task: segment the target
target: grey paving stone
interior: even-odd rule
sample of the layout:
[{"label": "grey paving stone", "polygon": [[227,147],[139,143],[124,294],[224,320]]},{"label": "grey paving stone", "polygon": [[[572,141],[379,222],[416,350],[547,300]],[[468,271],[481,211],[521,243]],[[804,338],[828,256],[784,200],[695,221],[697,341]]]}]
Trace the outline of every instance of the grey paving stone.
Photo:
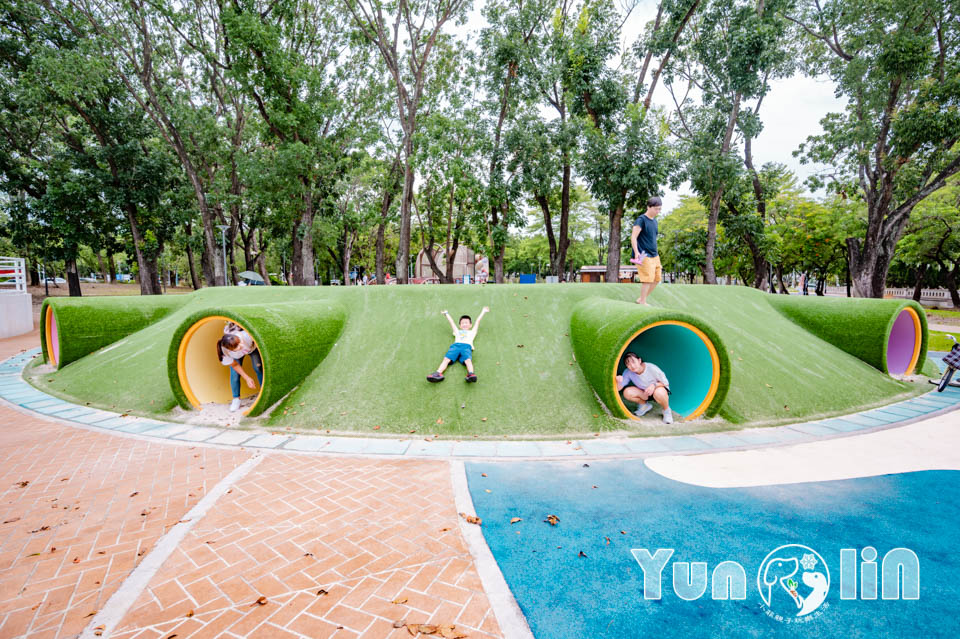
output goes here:
[{"label": "grey paving stone", "polygon": [[220,434],[222,430],[217,428],[203,427],[193,427],[191,429],[173,436],[172,439],[198,442],[207,440],[216,435]]}]

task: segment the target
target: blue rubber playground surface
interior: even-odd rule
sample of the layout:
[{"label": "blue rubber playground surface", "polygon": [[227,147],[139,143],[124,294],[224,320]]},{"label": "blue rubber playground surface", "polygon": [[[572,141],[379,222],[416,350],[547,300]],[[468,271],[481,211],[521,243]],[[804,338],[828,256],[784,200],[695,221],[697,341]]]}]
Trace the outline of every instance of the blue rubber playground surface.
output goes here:
[{"label": "blue rubber playground surface", "polygon": [[[746,488],[705,488],[668,480],[648,469],[641,460],[576,462],[466,463],[468,483],[486,540],[536,639],[583,637],[883,637],[956,637],[960,589],[960,531],[960,471],[928,471],[844,480]],[[800,619],[786,589],[774,585],[769,607],[762,602],[757,574],[770,552],[789,543],[810,547],[825,563],[831,580],[823,605]],[[886,553],[900,547],[912,550],[919,560],[919,599],[882,599],[880,565]],[[745,599],[714,600],[711,596],[711,572],[722,561],[737,561],[746,572]],[[673,588],[673,562],[707,562],[706,593],[696,600],[681,600]],[[643,571],[631,550],[646,548],[652,556],[659,548],[674,550],[664,568],[660,599],[645,599]],[[876,550],[877,594],[874,600],[861,599],[860,555],[868,546]],[[857,562],[849,562],[844,587],[856,600],[841,599],[841,549],[857,549]],[[807,597],[816,589],[800,584],[799,595]],[[905,581],[917,585],[917,577],[904,568]],[[544,521],[550,514],[560,518],[555,527]]]}]

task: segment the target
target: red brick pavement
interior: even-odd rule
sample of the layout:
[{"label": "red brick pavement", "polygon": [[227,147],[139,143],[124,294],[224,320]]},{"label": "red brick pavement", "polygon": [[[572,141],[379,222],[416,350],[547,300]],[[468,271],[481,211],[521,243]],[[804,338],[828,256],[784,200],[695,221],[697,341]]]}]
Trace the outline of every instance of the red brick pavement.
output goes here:
[{"label": "red brick pavement", "polygon": [[[446,462],[402,460],[388,461],[342,458],[271,455],[235,486],[191,532],[152,581],[115,635],[127,639],[178,637],[410,637],[405,629],[393,629],[394,621],[423,624],[452,624],[470,637],[495,637],[501,635],[460,532]],[[264,606],[254,603],[262,596],[268,599]]]},{"label": "red brick pavement", "polygon": [[[113,635],[119,637],[371,637],[409,637],[405,629],[393,629],[393,621],[455,625],[470,637],[500,637],[500,632],[459,529],[446,462],[318,457],[272,454],[230,490],[194,528],[160,570]],[[0,405],[0,522],[0,561],[0,637],[75,637],[161,536],[226,475],[250,456],[249,451],[183,446],[121,437],[48,422]],[[0,360],[38,344],[37,333],[0,342]],[[254,603],[260,595],[268,598],[264,606]]]}]

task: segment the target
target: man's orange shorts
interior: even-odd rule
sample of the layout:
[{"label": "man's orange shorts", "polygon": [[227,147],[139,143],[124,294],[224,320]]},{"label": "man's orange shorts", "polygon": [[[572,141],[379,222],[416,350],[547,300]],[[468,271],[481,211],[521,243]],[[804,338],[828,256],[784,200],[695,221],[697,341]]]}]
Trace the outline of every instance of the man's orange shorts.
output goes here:
[{"label": "man's orange shorts", "polygon": [[646,257],[643,261],[637,268],[637,272],[638,278],[641,283],[658,283],[662,281],[662,271],[661,262],[659,256],[653,257]]}]

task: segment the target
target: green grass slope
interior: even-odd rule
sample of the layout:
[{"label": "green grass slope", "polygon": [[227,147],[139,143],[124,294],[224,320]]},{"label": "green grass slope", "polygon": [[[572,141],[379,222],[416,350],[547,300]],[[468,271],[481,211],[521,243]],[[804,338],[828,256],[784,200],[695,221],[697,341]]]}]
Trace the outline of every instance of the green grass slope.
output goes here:
[{"label": "green grass slope", "polygon": [[[174,332],[190,315],[207,307],[256,304],[290,304],[302,301],[335,300],[347,310],[345,328],[328,354],[266,418],[266,426],[301,429],[454,436],[550,435],[633,429],[648,433],[731,428],[724,422],[703,422],[665,427],[657,419],[628,423],[607,416],[574,358],[569,326],[575,304],[592,296],[632,302],[639,293],[639,285],[576,285],[522,285],[313,288],[264,287],[205,289],[190,295],[184,305],[161,320],[53,373],[33,369],[32,382],[56,394],[92,405],[165,418],[177,402],[167,381],[167,356]],[[650,297],[652,305],[690,313],[707,321],[728,349],[730,387],[719,415],[733,424],[771,424],[839,414],[888,403],[929,389],[929,385],[901,383],[798,327],[772,308],[765,293],[747,288],[663,285]],[[483,305],[492,307],[479,328],[474,357],[480,383],[465,384],[463,366],[450,366],[445,382],[430,385],[424,377],[436,368],[453,337],[441,310],[476,317]],[[304,329],[297,339],[311,340],[311,331]]]}]

